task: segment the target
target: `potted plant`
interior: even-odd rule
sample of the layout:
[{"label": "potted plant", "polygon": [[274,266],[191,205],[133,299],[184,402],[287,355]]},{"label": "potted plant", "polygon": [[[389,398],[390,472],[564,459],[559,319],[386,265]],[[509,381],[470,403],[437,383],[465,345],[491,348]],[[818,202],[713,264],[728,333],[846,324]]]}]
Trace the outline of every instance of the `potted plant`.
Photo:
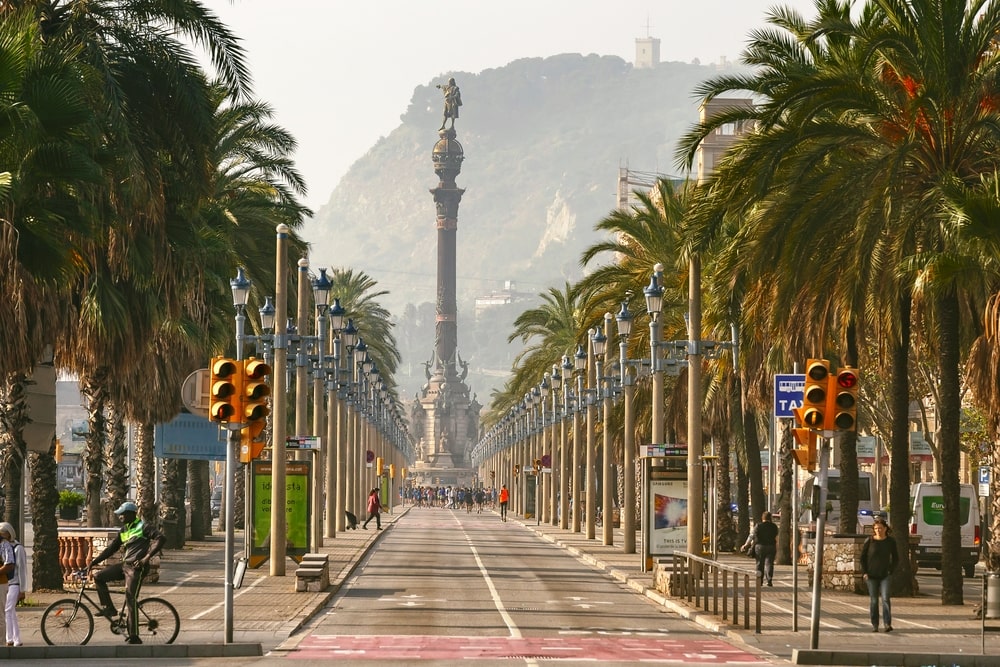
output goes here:
[{"label": "potted plant", "polygon": [[65,520],[74,520],[79,518],[79,512],[80,508],[85,502],[85,496],[78,492],[66,489],[60,492],[59,497],[58,506],[60,517]]}]

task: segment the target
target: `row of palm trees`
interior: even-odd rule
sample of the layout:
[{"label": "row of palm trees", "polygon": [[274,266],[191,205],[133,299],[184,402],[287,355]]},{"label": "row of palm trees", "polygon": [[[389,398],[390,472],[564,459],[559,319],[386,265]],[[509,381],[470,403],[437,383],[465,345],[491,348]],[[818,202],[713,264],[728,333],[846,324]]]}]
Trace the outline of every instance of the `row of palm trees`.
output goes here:
[{"label": "row of palm trees", "polygon": [[[255,286],[275,285],[274,228],[283,223],[291,229],[289,270],[308,249],[296,232],[309,210],[299,202],[306,188],[290,157],[297,144],[289,133],[272,123],[270,106],[253,98],[245,56],[237,37],[197,0],[10,0],[0,3],[0,321],[6,334],[0,342],[0,408],[4,488],[19,489],[28,451],[21,435],[25,421],[25,383],[34,367],[50,352],[58,369],[77,376],[90,413],[85,458],[88,519],[95,526],[128,495],[124,423],[136,424],[136,497],[144,518],[183,516],[183,462],[165,462],[163,503],[155,506],[153,425],[172,419],[180,410],[179,387],[187,375],[234,345],[229,282],[241,265],[255,278]],[[30,454],[35,588],[61,588],[55,511],[57,500],[54,442],[48,451]],[[362,330],[378,367],[391,379],[398,362],[387,313],[378,304],[373,279],[350,270],[332,271],[333,293]],[[9,502],[6,518],[17,521],[18,503]],[[263,289],[256,287],[252,302],[263,303]]]},{"label": "row of palm trees", "polygon": [[[752,127],[698,185],[662,180],[631,209],[613,212],[598,224],[611,238],[585,251],[580,262],[592,272],[578,283],[543,295],[543,305],[520,316],[511,337],[529,342],[505,388],[494,396],[490,419],[499,420],[565,352],[571,354],[603,316],[639,292],[658,261],[667,266],[663,312],[666,339],[687,339],[684,320],[689,261],[700,257],[704,273],[704,339],[727,339],[730,323],[737,324],[739,356],[735,369],[730,356],[711,363],[701,406],[706,441],[733,444],[739,461],[737,497],[757,508],[765,506],[762,480],[751,474],[770,411],[773,376],[812,356],[862,368],[862,429],[885,440],[891,456],[889,522],[904,532],[909,520],[909,440],[911,403],[936,407],[936,433],[930,434],[945,498],[942,565],[942,603],[963,603],[959,508],[960,458],[964,449],[976,463],[992,463],[994,480],[1000,478],[1000,459],[995,444],[1000,426],[1000,175],[1000,3],[990,0],[816,0],[813,19],[779,6],[768,13],[768,26],[751,34],[742,61],[751,69],[707,80],[696,93],[706,102],[751,95],[754,105],[734,104],[693,127],[676,151],[680,167],[691,169],[703,139],[732,126]],[[844,503],[841,530],[850,531],[856,513],[857,439],[851,434],[838,440]],[[683,380],[667,398],[668,443],[682,441],[687,407]],[[994,493],[988,568],[1000,570],[1000,494]],[[649,436],[648,387],[636,419],[639,443]],[[628,340],[637,358],[650,347],[639,326]],[[905,559],[895,583],[900,592],[910,592],[911,571]],[[728,517],[729,495],[720,487],[719,517]],[[780,486],[786,511],[791,477],[786,473]],[[790,437],[782,435],[784,470],[788,471]],[[739,530],[749,528],[744,510]],[[966,428],[978,419],[982,430]],[[612,252],[615,260],[597,265]]]}]

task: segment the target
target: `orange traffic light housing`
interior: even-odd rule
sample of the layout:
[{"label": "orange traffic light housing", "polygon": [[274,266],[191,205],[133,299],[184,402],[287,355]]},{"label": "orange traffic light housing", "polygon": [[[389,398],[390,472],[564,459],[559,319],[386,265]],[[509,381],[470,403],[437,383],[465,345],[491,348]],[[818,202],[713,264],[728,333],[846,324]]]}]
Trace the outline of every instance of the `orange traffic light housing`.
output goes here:
[{"label": "orange traffic light housing", "polygon": [[240,448],[240,463],[248,463],[259,458],[264,448],[265,443],[257,440],[264,429],[266,422],[262,420],[260,421],[252,422],[240,430],[240,436],[241,441]]},{"label": "orange traffic light housing", "polygon": [[794,428],[793,435],[799,447],[793,449],[791,453],[800,467],[810,471],[815,470],[818,462],[817,449],[817,436],[816,432],[807,428]]},{"label": "orange traffic light housing", "polygon": [[828,412],[827,405],[830,392],[830,381],[829,362],[824,359],[808,359],[806,368],[801,419],[802,426],[813,429],[821,429],[825,428]]},{"label": "orange traffic light housing", "polygon": [[831,404],[828,411],[830,416],[832,430],[849,431],[856,431],[857,419],[858,392],[860,384],[860,377],[857,369],[850,367],[842,367],[838,371],[835,381],[832,385],[830,400]]},{"label": "orange traffic light housing", "polygon": [[241,396],[242,376],[242,370],[238,361],[224,357],[213,357],[210,366],[210,399],[209,416],[212,421],[223,423],[239,420],[239,409]]},{"label": "orange traffic light housing", "polygon": [[243,381],[242,392],[243,404],[240,412],[243,421],[250,423],[262,421],[271,413],[268,405],[268,398],[271,392],[266,378],[271,374],[271,367],[261,359],[251,358],[243,361]]}]

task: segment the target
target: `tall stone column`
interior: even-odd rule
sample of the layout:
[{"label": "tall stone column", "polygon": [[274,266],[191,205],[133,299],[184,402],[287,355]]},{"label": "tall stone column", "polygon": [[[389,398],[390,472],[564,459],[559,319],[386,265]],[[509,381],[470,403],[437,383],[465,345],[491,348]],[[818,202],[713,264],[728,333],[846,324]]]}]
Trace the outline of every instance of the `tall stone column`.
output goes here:
[{"label": "tall stone column", "polygon": [[[468,468],[468,453],[478,437],[479,406],[465,382],[469,365],[461,359],[458,350],[457,295],[457,253],[458,210],[464,191],[455,184],[465,157],[463,147],[457,140],[454,124],[461,102],[457,87],[452,79],[444,86],[438,86],[445,92],[445,122],[438,131],[439,138],[432,149],[432,163],[439,182],[431,191],[436,208],[437,266],[436,316],[434,351],[426,367],[427,382],[417,400],[417,416],[421,423],[412,432],[421,434],[421,448],[425,458],[414,467],[415,477],[423,483],[466,486],[473,482],[474,471]],[[452,120],[451,127],[445,128],[448,119]]]}]

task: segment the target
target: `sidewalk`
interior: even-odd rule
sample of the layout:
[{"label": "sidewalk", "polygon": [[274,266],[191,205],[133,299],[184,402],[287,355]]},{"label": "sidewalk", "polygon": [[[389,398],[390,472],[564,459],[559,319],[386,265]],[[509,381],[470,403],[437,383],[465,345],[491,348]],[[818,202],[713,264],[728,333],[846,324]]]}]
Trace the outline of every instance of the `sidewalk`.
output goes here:
[{"label": "sidewalk", "polygon": [[[939,598],[926,595],[908,598],[896,597],[892,600],[894,633],[872,633],[868,615],[868,596],[827,590],[821,592],[817,650],[810,650],[812,597],[811,584],[804,567],[799,567],[797,607],[793,606],[792,566],[775,566],[774,587],[763,589],[761,634],[742,628],[723,622],[721,618],[661,595],[652,589],[652,573],[642,573],[640,554],[622,554],[623,535],[617,529],[614,534],[615,546],[604,546],[599,528],[596,540],[588,540],[583,533],[574,533],[531,522],[525,524],[543,538],[559,545],[637,591],[708,629],[722,634],[745,645],[798,664],[825,665],[892,665],[984,667],[1000,665],[1000,633],[986,634],[983,654],[982,620],[974,618],[974,609],[980,602],[982,578],[964,579],[964,606],[943,606]],[[752,559],[738,554],[720,555],[720,561],[750,570],[754,567]],[[792,612],[798,608],[798,630],[794,632]],[[1000,627],[1000,621],[987,621],[987,627]]]},{"label": "sidewalk", "polygon": [[[510,521],[518,521],[542,539],[556,544],[610,576],[712,632],[720,633],[746,646],[800,664],[847,665],[957,665],[973,667],[1000,665],[1000,638],[997,633],[986,636],[986,655],[982,654],[981,620],[973,618],[973,608],[979,601],[981,579],[965,579],[965,606],[942,606],[937,597],[893,598],[893,633],[872,634],[868,618],[868,597],[824,590],[821,597],[821,620],[816,651],[809,650],[811,631],[811,599],[805,569],[800,567],[798,587],[798,631],[792,631],[792,566],[775,566],[775,588],[765,588],[761,634],[725,623],[718,617],[663,597],[651,589],[652,573],[642,573],[640,555],[622,553],[622,533],[615,530],[615,546],[602,545],[600,529],[594,541],[583,535],[511,516]],[[182,620],[178,643],[167,646],[127,646],[98,619],[94,638],[86,647],[46,647],[39,631],[42,612],[53,600],[69,596],[64,593],[28,593],[32,607],[18,609],[25,646],[16,648],[0,647],[0,659],[155,657],[189,658],[258,656],[277,648],[325,606],[385,531],[361,530],[341,532],[315,551],[331,555],[331,586],[325,591],[295,592],[294,562],[287,560],[285,577],[270,577],[267,564],[257,570],[248,570],[242,587],[234,592],[233,644],[224,644],[223,537],[220,533],[204,541],[189,543],[183,550],[166,552],[164,581],[143,593],[169,599],[177,608]],[[396,507],[393,514],[382,515],[385,530],[404,517],[409,507]],[[737,554],[721,557],[739,567],[752,568],[752,560]]]}]

